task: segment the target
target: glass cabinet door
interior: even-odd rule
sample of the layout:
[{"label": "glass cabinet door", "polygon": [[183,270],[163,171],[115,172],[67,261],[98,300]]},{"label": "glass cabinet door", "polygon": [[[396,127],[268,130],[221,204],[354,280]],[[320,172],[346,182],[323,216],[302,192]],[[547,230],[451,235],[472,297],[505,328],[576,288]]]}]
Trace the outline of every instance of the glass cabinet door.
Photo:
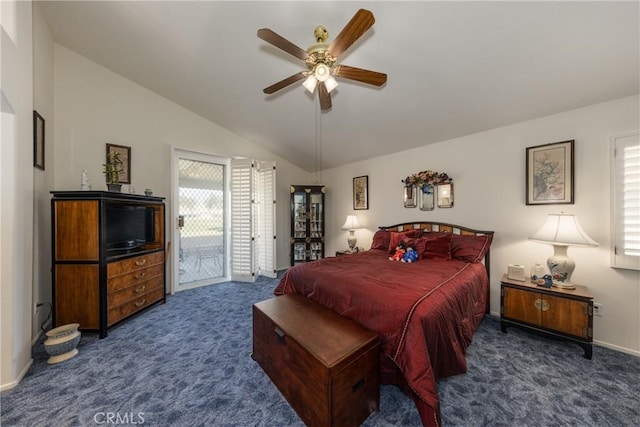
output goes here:
[{"label": "glass cabinet door", "polygon": [[318,260],[324,258],[324,236],[325,232],[324,227],[324,200],[325,191],[324,186],[305,186],[300,185],[291,187],[291,265],[306,262]]},{"label": "glass cabinet door", "polygon": [[324,233],[323,220],[323,207],[322,198],[323,194],[310,194],[310,238],[319,238],[323,237]]},{"label": "glass cabinet door", "polygon": [[306,238],[308,233],[307,222],[307,213],[306,194],[294,193],[293,196],[293,221],[294,229],[293,238]]}]

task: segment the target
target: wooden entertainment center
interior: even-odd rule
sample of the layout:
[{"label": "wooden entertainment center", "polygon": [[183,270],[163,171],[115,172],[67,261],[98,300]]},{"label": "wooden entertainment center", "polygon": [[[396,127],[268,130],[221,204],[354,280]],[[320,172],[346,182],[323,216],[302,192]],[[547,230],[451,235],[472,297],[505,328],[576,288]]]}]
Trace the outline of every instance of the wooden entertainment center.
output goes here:
[{"label": "wooden entertainment center", "polygon": [[109,329],[157,303],[165,303],[165,198],[103,191],[52,191],[53,197],[51,201],[52,213],[53,319],[54,327],[70,323],[79,323],[81,330],[99,333],[100,338],[106,338]]}]

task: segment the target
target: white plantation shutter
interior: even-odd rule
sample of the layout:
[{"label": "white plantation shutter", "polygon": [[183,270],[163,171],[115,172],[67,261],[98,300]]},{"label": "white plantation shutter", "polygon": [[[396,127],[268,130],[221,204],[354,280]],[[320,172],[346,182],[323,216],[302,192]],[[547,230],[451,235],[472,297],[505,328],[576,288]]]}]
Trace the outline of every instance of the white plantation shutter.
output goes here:
[{"label": "white plantation shutter", "polygon": [[231,159],[231,243],[230,252],[231,280],[238,281],[255,281],[254,259],[253,228],[254,207],[253,202],[254,180],[254,165],[251,159]]},{"label": "white plantation shutter", "polygon": [[231,159],[231,261],[231,280],[252,282],[259,275],[264,275],[270,277],[276,277],[275,204],[275,163],[261,163],[248,159]]},{"label": "white plantation shutter", "polygon": [[613,197],[612,220],[612,242],[614,246],[612,253],[612,266],[620,268],[640,270],[640,139],[639,132],[612,138],[613,154],[613,168],[612,191]]},{"label": "white plantation shutter", "polygon": [[260,238],[259,239],[259,274],[269,277],[275,278],[277,274],[276,259],[276,232],[275,228],[276,212],[276,197],[275,176],[276,172],[275,163],[267,164],[260,163],[258,173],[258,183],[260,204],[259,219]]}]

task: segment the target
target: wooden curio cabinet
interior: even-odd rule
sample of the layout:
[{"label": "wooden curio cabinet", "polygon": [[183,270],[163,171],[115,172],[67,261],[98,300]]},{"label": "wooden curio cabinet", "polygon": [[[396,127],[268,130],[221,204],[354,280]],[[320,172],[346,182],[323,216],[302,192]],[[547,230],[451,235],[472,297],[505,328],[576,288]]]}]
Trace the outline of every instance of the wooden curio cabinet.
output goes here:
[{"label": "wooden curio cabinet", "polygon": [[325,249],[324,245],[325,229],[325,186],[318,186],[294,185],[290,187],[291,197],[291,265],[317,260],[323,258]]},{"label": "wooden curio cabinet", "polygon": [[52,213],[53,319],[54,327],[70,323],[79,323],[82,331],[98,332],[101,338],[106,337],[108,329],[154,305],[165,302],[165,207],[163,198],[102,191],[52,191],[53,197],[51,201]]}]

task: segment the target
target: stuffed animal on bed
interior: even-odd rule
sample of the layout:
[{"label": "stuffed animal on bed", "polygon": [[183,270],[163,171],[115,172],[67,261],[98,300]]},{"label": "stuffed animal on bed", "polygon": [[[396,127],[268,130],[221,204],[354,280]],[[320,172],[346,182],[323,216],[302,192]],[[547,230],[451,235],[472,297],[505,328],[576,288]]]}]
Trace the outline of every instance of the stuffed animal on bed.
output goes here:
[{"label": "stuffed animal on bed", "polygon": [[403,246],[400,245],[396,247],[395,252],[393,255],[394,256],[389,257],[389,260],[396,261],[400,261],[402,260],[405,253],[406,252]]},{"label": "stuffed animal on bed", "polygon": [[401,261],[404,262],[410,263],[415,262],[418,260],[418,253],[412,248],[410,247],[409,246],[403,256]]}]

